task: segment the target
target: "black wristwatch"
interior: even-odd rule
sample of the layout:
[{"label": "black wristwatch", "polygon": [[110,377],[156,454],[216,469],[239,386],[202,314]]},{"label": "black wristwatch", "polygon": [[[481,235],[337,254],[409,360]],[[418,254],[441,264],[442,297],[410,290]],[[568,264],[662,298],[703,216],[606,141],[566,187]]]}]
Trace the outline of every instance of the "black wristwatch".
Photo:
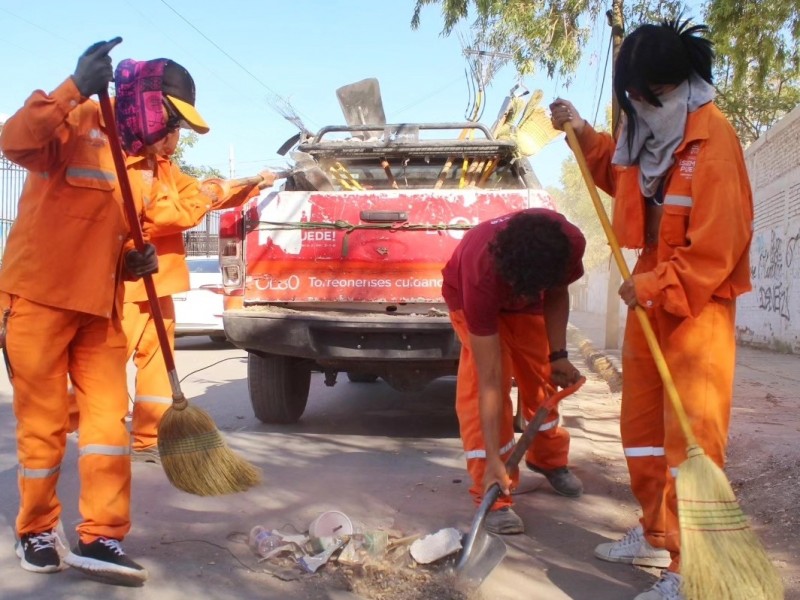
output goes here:
[{"label": "black wristwatch", "polygon": [[568,351],[565,349],[561,349],[552,352],[548,355],[548,359],[551,363],[557,360],[564,359],[568,358]]}]

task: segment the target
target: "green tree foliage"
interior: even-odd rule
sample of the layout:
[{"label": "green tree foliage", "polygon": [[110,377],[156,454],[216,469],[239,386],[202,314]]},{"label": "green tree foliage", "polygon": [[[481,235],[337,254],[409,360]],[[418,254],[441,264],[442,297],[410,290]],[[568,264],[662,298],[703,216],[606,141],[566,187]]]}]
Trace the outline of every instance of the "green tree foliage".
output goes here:
[{"label": "green tree foliage", "polygon": [[[422,9],[426,6],[440,4],[444,19],[442,35],[449,36],[460,22],[472,20],[471,25],[480,41],[493,50],[511,55],[518,72],[523,75],[532,73],[539,67],[551,78],[557,74],[569,82],[577,67],[591,34],[591,27],[607,6],[607,0],[416,0],[411,26],[416,29],[420,26]],[[682,3],[675,0],[635,0],[625,3],[619,0],[627,24],[637,24],[654,18],[658,15],[673,14]]]},{"label": "green tree foliage", "polygon": [[177,147],[171,158],[172,161],[180,167],[181,171],[198,179],[217,178],[223,178],[222,172],[212,167],[206,166],[195,166],[186,162],[185,155],[187,148],[194,147],[198,140],[198,135],[192,131],[182,131],[180,139]]},{"label": "green tree foliage", "polygon": [[717,55],[715,81],[719,94],[716,102],[734,125],[745,146],[758,138],[776,121],[800,103],[800,4],[795,0],[771,0],[767,2],[751,0],[713,0],[708,4],[705,18],[710,28]]}]

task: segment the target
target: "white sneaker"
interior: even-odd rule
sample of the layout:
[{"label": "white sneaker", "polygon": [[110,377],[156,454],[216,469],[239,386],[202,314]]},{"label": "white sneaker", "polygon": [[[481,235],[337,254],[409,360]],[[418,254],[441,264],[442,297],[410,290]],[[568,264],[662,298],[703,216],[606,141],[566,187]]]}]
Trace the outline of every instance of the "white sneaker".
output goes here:
[{"label": "white sneaker", "polygon": [[644,536],[641,524],[629,530],[623,538],[615,542],[604,543],[600,544],[595,548],[594,555],[599,559],[611,562],[632,564],[634,565],[661,568],[669,567],[672,558],[667,550],[650,546]]},{"label": "white sneaker", "polygon": [[680,589],[682,582],[682,577],[678,574],[668,571],[664,571],[660,579],[647,591],[636,596],[634,600],[686,600],[682,594]]}]

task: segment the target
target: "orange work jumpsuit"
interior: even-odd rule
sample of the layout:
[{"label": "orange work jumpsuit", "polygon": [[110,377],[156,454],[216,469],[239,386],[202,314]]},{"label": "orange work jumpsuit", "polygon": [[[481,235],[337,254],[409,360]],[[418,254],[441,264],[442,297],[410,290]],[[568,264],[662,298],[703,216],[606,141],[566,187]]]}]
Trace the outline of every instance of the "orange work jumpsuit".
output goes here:
[{"label": "orange work jumpsuit", "polygon": [[[735,360],[735,298],[750,289],[749,247],[752,235],[753,209],[751,190],[741,147],[733,128],[712,102],[689,114],[683,140],[674,153],[674,163],[665,176],[663,211],[656,236],[645,240],[645,202],[638,185],[639,168],[611,165],[615,140],[586,126],[578,137],[597,185],[617,199],[612,224],[622,246],[642,250],[632,274],[638,303],[647,310],[696,437],[708,456],[720,467],[724,466],[731,406]],[[641,522],[649,544],[670,550],[673,560],[670,570],[679,571],[680,546],[675,479],[678,466],[685,460],[687,443],[680,429],[634,311],[628,313],[622,357],[624,372],[621,414],[621,435],[634,493],[643,510]]]},{"label": "orange work jumpsuit", "polygon": [[0,271],[0,305],[7,320],[5,348],[11,369],[17,430],[20,506],[16,522],[17,535],[47,531],[56,527],[62,509],[55,490],[65,449],[68,416],[67,379],[71,380],[80,411],[79,470],[81,523],[76,527],[82,541],[88,544],[101,536],[122,540],[130,527],[130,479],[129,436],[124,423],[127,406],[124,335],[120,321],[123,293],[121,256],[130,239],[104,122],[96,102],[83,100],[70,77],[49,95],[37,90],[6,123],[0,136],[0,149],[10,159],[30,170],[19,203],[18,215],[9,236]]},{"label": "orange work jumpsuit", "polygon": [[[536,410],[547,398],[543,383],[550,380],[549,344],[542,308],[507,298],[501,293],[488,248],[497,226],[514,215],[508,215],[478,225],[465,236],[443,270],[443,294],[450,309],[450,319],[462,346],[457,377],[456,408],[467,465],[472,482],[469,491],[477,505],[483,498],[483,480],[486,464],[486,452],[480,416],[479,379],[470,341],[471,329],[467,312],[496,315],[496,331],[501,343],[503,414],[499,435],[501,458],[506,461],[514,447],[513,415],[510,395],[512,376],[518,384],[518,398],[525,420],[531,420]],[[543,469],[550,470],[567,466],[570,440],[569,432],[560,426],[559,412],[556,406],[549,413],[527,452],[526,461]],[[571,254],[563,285],[568,285],[583,275],[582,259],[586,241],[578,229],[558,213],[545,209],[529,209],[525,212],[549,214],[561,227],[570,240]],[[513,504],[511,496],[501,495],[491,509],[497,510]],[[510,475],[512,489],[519,484],[519,470],[515,468]],[[491,335],[486,323],[478,323],[475,333]],[[509,302],[522,305],[515,311],[503,304]]]},{"label": "orange work jumpsuit", "polygon": [[[144,191],[143,228],[151,243],[156,246],[159,262],[159,270],[153,277],[171,348],[174,352],[174,308],[172,294],[190,290],[189,275],[182,232],[197,225],[208,211],[237,207],[259,192],[257,185],[230,187],[224,180],[210,179],[201,183],[195,178],[181,172],[177,165],[162,157],[157,158],[154,170],[146,158],[130,157],[128,161],[128,170],[133,187],[141,187]],[[143,280],[125,282],[124,310],[122,323],[127,339],[127,359],[132,356],[137,369],[132,421],[132,449],[142,450],[156,445],[158,424],[163,414],[172,403],[172,395],[166,367],[157,336]]]}]

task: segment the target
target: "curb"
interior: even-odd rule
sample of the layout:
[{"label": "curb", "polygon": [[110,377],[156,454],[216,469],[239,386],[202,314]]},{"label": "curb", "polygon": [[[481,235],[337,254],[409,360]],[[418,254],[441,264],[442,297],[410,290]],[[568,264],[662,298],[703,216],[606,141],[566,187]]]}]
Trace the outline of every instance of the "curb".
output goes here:
[{"label": "curb", "polygon": [[602,351],[597,350],[581,330],[570,323],[567,329],[567,337],[570,342],[577,346],[587,365],[591,371],[599,375],[608,385],[611,392],[616,393],[621,392],[622,388],[622,372],[613,359]]}]

